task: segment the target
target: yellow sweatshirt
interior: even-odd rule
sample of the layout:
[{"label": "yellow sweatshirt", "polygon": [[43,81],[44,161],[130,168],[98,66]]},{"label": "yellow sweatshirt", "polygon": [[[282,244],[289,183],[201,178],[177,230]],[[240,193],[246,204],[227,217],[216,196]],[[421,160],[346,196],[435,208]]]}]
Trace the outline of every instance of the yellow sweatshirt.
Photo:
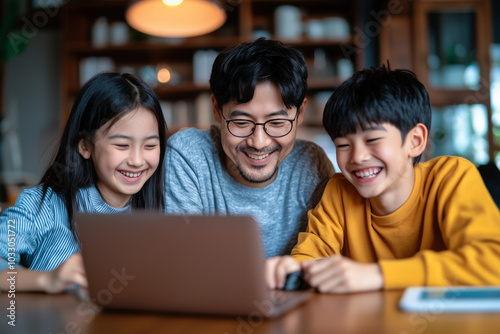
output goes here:
[{"label": "yellow sweatshirt", "polygon": [[292,251],[292,256],[299,261],[322,258],[335,254],[340,254],[359,262],[368,263],[378,262],[383,273],[385,289],[427,285],[500,285],[500,212],[486,188],[476,167],[467,160],[459,157],[443,156],[415,165],[415,184],[409,199],[398,209],[389,215],[377,216],[371,212],[369,200],[361,197],[354,187],[339,173],[332,176],[318,205],[308,213],[309,221],[307,231],[299,234],[297,244]]}]

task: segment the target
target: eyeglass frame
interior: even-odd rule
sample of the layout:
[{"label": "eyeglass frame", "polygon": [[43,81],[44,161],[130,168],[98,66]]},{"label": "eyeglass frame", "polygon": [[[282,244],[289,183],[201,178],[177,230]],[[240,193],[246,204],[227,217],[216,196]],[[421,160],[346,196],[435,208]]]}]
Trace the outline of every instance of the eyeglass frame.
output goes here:
[{"label": "eyeglass frame", "polygon": [[[251,120],[245,119],[226,119],[223,114],[221,109],[220,113],[226,124],[228,132],[232,135],[239,138],[247,138],[253,135],[255,132],[257,125],[262,125],[263,127],[264,132],[269,136],[273,138],[281,138],[287,136],[293,129],[293,123],[298,119],[299,109],[298,107],[297,110],[295,117],[292,119],[277,118],[268,120],[262,123],[257,123]],[[291,124],[290,130],[285,134],[280,136],[274,136],[269,134],[266,129],[265,125],[270,122],[274,122],[272,121],[289,121]],[[241,121],[250,122],[254,124],[254,126],[252,132],[248,135],[244,136],[240,136],[233,134],[229,128],[229,123],[234,121],[238,121],[243,122]]]}]

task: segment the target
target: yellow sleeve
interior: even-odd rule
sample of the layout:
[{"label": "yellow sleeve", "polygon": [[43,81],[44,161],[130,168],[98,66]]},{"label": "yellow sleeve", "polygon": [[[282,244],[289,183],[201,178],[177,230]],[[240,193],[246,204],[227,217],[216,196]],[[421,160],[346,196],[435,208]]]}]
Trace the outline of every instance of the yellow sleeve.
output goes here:
[{"label": "yellow sleeve", "polygon": [[437,173],[428,177],[433,186],[427,186],[430,190],[425,193],[426,197],[422,202],[436,203],[423,208],[432,208],[425,211],[424,222],[414,222],[426,224],[438,224],[446,250],[439,251],[431,250],[423,250],[411,257],[406,259],[379,260],[385,282],[385,288],[401,288],[413,285],[444,286],[459,285],[500,285],[500,212],[485,186],[479,173],[474,165],[464,159],[455,159],[452,163],[448,163],[440,167]]},{"label": "yellow sleeve", "polygon": [[344,228],[345,218],[341,209],[342,203],[342,190],[340,186],[343,182],[347,182],[339,173],[333,175],[330,179],[317,206],[308,212],[308,226],[305,232],[299,233],[297,245],[292,250],[291,255],[298,261],[323,258],[335,254],[340,254],[343,247]]}]

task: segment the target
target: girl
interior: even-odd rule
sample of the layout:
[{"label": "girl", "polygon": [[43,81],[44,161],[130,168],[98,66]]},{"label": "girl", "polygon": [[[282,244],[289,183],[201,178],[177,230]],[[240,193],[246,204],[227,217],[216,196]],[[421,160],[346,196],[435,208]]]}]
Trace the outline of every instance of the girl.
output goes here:
[{"label": "girl", "polygon": [[24,191],[20,194],[15,206],[5,210],[0,218],[0,284],[5,292],[8,283],[7,279],[14,275],[16,291],[28,290],[55,293],[64,291],[68,286],[76,284],[86,287],[87,283],[78,244],[78,236],[74,220],[74,212],[117,213],[138,209],[164,210],[163,158],[166,146],[166,125],[161,108],[153,91],[148,85],[136,77],[128,74],[103,73],[97,75],[85,84],[76,99],[65,127],[61,141],[54,160],[43,176],[38,186]]}]

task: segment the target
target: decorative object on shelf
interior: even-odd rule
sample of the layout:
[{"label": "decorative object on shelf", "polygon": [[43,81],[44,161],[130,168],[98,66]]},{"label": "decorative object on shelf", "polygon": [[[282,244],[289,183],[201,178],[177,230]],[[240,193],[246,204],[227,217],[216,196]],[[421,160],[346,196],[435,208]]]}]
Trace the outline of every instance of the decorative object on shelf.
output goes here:
[{"label": "decorative object on shelf", "polygon": [[342,81],[347,79],[354,74],[354,66],[350,60],[346,58],[342,58],[337,61],[337,77],[342,80]]},{"label": "decorative object on shelf", "polygon": [[275,32],[277,39],[288,40],[300,39],[302,36],[302,20],[301,22],[302,14],[300,8],[290,5],[281,5],[275,9]]},{"label": "decorative object on shelf", "polygon": [[159,85],[176,85],[180,83],[181,82],[181,78],[179,74],[172,66],[165,64],[160,63],[156,65],[157,77],[158,86]]},{"label": "decorative object on shelf", "polygon": [[89,80],[95,75],[101,72],[110,71],[115,68],[115,64],[112,58],[108,57],[89,57],[83,58],[80,62],[79,67],[80,65],[79,72],[80,81],[79,83],[81,87]]},{"label": "decorative object on shelf", "polygon": [[196,85],[204,86],[208,85],[211,73],[212,66],[218,54],[218,52],[214,50],[199,50],[194,53],[193,58],[193,80]]},{"label": "decorative object on shelf", "polygon": [[109,40],[108,38],[109,36],[109,28],[108,24],[107,19],[106,17],[99,17],[94,23],[92,27],[92,45],[95,47],[101,47],[106,46]]},{"label": "decorative object on shelf", "polygon": [[321,20],[317,19],[311,19],[306,22],[305,23],[305,28],[306,36],[311,39],[314,40],[319,40],[323,38],[324,38],[324,26]]},{"label": "decorative object on shelf", "polygon": [[122,45],[126,44],[129,40],[129,27],[125,22],[119,21],[111,24],[109,27],[110,33],[109,31],[110,37],[110,44],[115,45]]},{"label": "decorative object on shelf", "polygon": [[158,75],[157,71],[156,66],[152,65],[145,65],[140,68],[138,73],[139,77],[143,79],[150,87],[155,88],[158,84]]},{"label": "decorative object on shelf", "polygon": [[342,17],[335,16],[333,17],[328,17],[323,20],[325,37],[329,39],[340,40],[346,40],[350,38],[351,34],[350,30],[350,26],[347,20]]},{"label": "decorative object on shelf", "polygon": [[207,34],[221,27],[226,20],[226,12],[216,3],[209,0],[139,0],[132,3],[128,8],[126,12],[126,19],[128,24],[133,28],[139,31],[153,36],[170,37],[189,37]]}]

